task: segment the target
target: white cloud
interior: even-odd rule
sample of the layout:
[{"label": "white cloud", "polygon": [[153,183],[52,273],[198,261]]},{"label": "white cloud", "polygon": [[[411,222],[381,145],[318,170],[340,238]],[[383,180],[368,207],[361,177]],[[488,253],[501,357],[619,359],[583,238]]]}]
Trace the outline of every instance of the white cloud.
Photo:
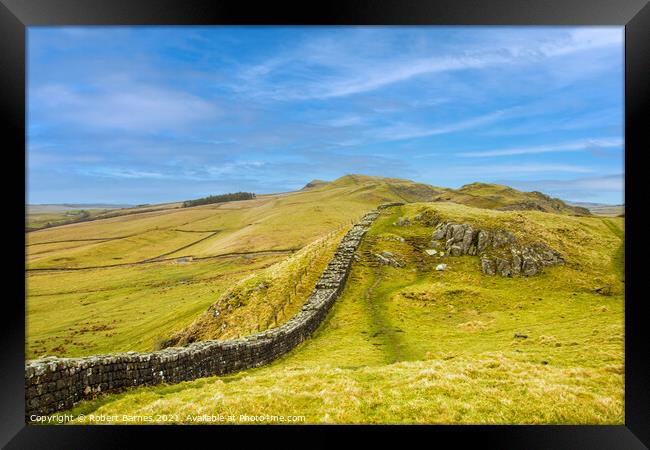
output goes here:
[{"label": "white cloud", "polygon": [[470,166],[458,167],[454,169],[454,173],[466,175],[474,175],[491,176],[495,174],[505,174],[514,175],[536,173],[555,173],[559,172],[574,173],[590,173],[595,171],[590,168],[582,166],[566,164],[527,163],[529,164],[510,164],[490,165]]},{"label": "white cloud", "polygon": [[30,92],[30,103],[38,103],[41,114],[47,114],[52,121],[60,121],[94,129],[123,130],[146,132],[158,131],[162,129],[178,129],[195,122],[215,118],[218,113],[216,106],[205,100],[187,93],[160,87],[125,82],[120,84],[103,87],[99,82],[96,90],[87,91],[77,90],[61,84],[50,84],[39,87]]},{"label": "white cloud", "polygon": [[76,171],[79,173],[85,175],[89,175],[110,178],[137,179],[163,179],[168,177],[161,173],[157,172],[123,168],[97,167],[99,168],[81,169]]},{"label": "white cloud", "polygon": [[[372,40],[364,41],[364,46],[359,47],[353,38],[348,42],[330,38],[299,43],[295,48],[272,57],[256,65],[244,68],[239,76],[246,81],[246,86],[239,86],[238,90],[257,96],[268,97],[279,100],[329,99],[373,91],[382,87],[409,80],[423,75],[463,70],[473,70],[482,68],[535,63],[551,58],[608,47],[621,46],[623,37],[622,28],[611,27],[605,28],[586,27],[567,31],[551,40],[539,37],[525,38],[515,34],[516,40],[462,47],[463,50],[448,49],[446,54],[409,53],[405,50],[399,58],[391,57],[387,63],[381,43]],[[271,76],[291,73],[291,81],[283,85]]]},{"label": "white cloud", "polygon": [[461,157],[490,157],[507,156],[556,152],[570,152],[590,150],[605,148],[623,147],[623,140],[618,138],[602,138],[598,139],[593,139],[553,144],[538,146],[499,149],[482,151],[466,152],[456,154]]},{"label": "white cloud", "polygon": [[537,190],[569,200],[579,201],[592,200],[618,204],[624,202],[624,185],[625,179],[623,174],[615,174],[611,175],[597,176],[579,178],[564,180],[552,179],[530,180],[499,180],[500,183],[507,184],[519,189],[528,190]]}]

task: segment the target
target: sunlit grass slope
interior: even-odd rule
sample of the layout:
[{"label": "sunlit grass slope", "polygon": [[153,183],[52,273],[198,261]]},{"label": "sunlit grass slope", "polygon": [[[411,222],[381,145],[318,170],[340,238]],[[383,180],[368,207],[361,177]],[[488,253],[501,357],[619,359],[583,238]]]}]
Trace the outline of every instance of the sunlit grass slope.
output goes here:
[{"label": "sunlit grass slope", "polygon": [[[217,301],[222,293],[242,279],[253,275],[328,234],[343,229],[380,203],[400,199],[393,191],[395,184],[382,179],[368,178],[360,186],[357,180],[345,177],[336,181],[336,186],[322,185],[316,188],[292,193],[259,196],[251,200],[187,208],[147,206],[116,217],[61,226],[28,233],[26,251],[27,273],[26,324],[27,328],[26,351],[28,359],[48,355],[75,356],[132,350],[149,351],[163,340],[185,328]],[[286,289],[295,289],[291,301],[283,303],[281,290],[265,298],[271,302],[249,301],[230,318],[232,323],[225,336],[240,334],[284,320],[299,307],[327,259],[327,252],[323,250],[313,262],[313,268],[296,287],[290,277],[282,280]],[[398,183],[405,192],[416,183],[403,181]],[[336,242],[330,240],[326,247],[331,251]],[[252,323],[257,314],[261,316],[259,323]]]},{"label": "sunlit grass slope", "polygon": [[333,256],[339,242],[349,227],[344,227],[316,240],[291,256],[265,270],[250,275],[224,292],[215,303],[187,328],[171,337],[165,345],[186,345],[197,340],[224,339],[237,338],[278,326],[287,321],[300,311],[307,297],[311,294],[319,277]]},{"label": "sunlit grass slope", "polygon": [[529,192],[524,192],[502,185],[477,182],[465,185],[456,190],[448,190],[435,199],[439,201],[448,201],[486,209],[514,209],[533,210],[572,215],[590,215],[589,209],[570,205],[559,199],[551,197],[537,191]]},{"label": "sunlit grass slope", "polygon": [[151,351],[162,340],[187,326],[234,283],[246,276],[280,261],[286,254],[196,261],[188,264],[169,262],[94,270],[30,273],[27,280],[26,325],[26,357],[30,359],[47,355],[76,356],[129,351]]},{"label": "sunlit grass slope", "polygon": [[[385,212],[365,237],[344,292],[314,336],[283,358],[265,367],[222,377],[212,377],[176,385],[140,388],[82,403],[68,413],[103,414],[114,416],[113,423],[138,422],[121,416],[171,414],[176,422],[190,422],[198,415],[246,415],[304,415],[307,423],[581,423],[622,424],[624,420],[624,338],[623,223],[621,218],[577,217],[536,212],[501,212],[437,202],[405,205]],[[476,256],[434,258],[424,254],[433,229],[415,218],[427,210],[434,210],[442,219],[473,223],[480,227],[506,227],[522,239],[545,242],[565,255],[567,264],[546,268],[541,276],[508,278],[483,276]],[[388,250],[404,263],[404,268],[378,266],[372,254]],[[409,217],[411,226],[394,226],[399,217]],[[449,265],[446,271],[434,270],[441,261]]]}]

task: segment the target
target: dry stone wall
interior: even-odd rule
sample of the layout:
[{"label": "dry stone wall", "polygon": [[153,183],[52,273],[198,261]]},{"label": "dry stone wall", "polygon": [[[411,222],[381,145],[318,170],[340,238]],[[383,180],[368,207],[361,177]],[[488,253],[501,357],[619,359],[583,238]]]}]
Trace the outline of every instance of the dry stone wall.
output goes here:
[{"label": "dry stone wall", "polygon": [[[365,234],[379,214],[377,209],[368,213],[344,236],[318,282],[299,313],[279,327],[236,340],[196,342],[185,347],[173,347],[150,353],[131,352],[78,358],[66,358],[50,357],[26,362],[25,373],[26,407],[26,417],[28,421],[33,420],[35,415],[44,415],[72,407],[76,402],[103,392],[134,386],[162,383],[175,383],[203,377],[225,374],[266,364],[280,357],[308,338],[322,322],[334,302],[342,292],[352,264],[355,252]],[[381,209],[398,204],[385,204],[377,208]]]}]

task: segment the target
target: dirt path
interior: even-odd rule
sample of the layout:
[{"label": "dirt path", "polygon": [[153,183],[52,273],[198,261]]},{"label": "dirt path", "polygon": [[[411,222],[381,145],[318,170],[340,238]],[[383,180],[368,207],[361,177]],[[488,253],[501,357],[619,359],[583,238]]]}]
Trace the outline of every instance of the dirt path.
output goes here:
[{"label": "dirt path", "polygon": [[612,258],[614,267],[619,274],[623,283],[625,280],[625,248],[624,229],[622,229],[615,223],[611,220],[607,219],[602,219],[605,224],[616,237],[618,237],[621,243]]},{"label": "dirt path", "polygon": [[377,268],[372,268],[373,280],[365,292],[364,297],[366,306],[371,322],[371,339],[380,341],[379,345],[376,343],[372,344],[381,348],[385,355],[387,364],[391,364],[405,359],[404,351],[405,345],[397,330],[391,323],[386,313],[385,299],[380,296],[376,295],[376,290],[382,280],[381,271]]}]

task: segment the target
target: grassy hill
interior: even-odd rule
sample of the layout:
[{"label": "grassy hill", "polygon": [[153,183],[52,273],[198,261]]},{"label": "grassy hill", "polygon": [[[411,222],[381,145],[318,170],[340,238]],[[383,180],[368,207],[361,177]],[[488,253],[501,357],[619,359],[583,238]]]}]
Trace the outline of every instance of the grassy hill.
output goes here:
[{"label": "grassy hill", "polygon": [[625,210],[625,206],[623,204],[619,205],[606,204],[592,203],[578,203],[574,206],[581,206],[588,209],[592,214],[607,217],[624,217]]},{"label": "grassy hill", "polygon": [[[316,240],[343,229],[378,204],[399,199],[390,184],[378,178],[360,184],[341,178],[337,183],[291,193],[258,196],[251,200],[184,208],[174,204],[148,206],[108,218],[71,224],[27,233],[26,261],[27,275],[27,358],[49,355],[76,356],[119,351],[151,350],[162,341],[188,326],[236,282],[270,267]],[[401,189],[407,189],[412,182],[403,182]]]},{"label": "grassy hill", "polygon": [[[183,208],[178,204],[147,205],[139,207],[106,211],[112,216],[27,233],[26,263],[27,273],[27,358],[49,355],[78,356],[112,351],[150,350],[188,327],[211,305],[218,302],[225,291],[241,280],[258,274],[315,241],[331,233],[339,232],[377,204],[389,201],[439,201],[454,191],[401,179],[348,175],[331,182],[314,182],[309,188],[295,192],[259,196],[250,200]],[[286,320],[300,300],[299,296],[288,302],[291,306],[272,305],[263,313],[251,303],[238,309],[225,331],[198,333],[205,337],[231,337]],[[461,188],[454,199],[471,203],[478,199],[496,195],[485,185]],[[518,201],[527,195],[510,189],[508,198],[501,201]],[[310,281],[321,266],[315,265]],[[328,247],[323,246],[320,265]],[[489,208],[497,205],[492,199]]]},{"label": "grassy hill", "polygon": [[[341,237],[353,222],[382,202],[401,201],[408,204],[382,213],[365,238],[343,294],[315,335],[283,358],[267,366],[227,376],[207,378],[176,385],[139,388],[81,403],[72,412],[117,415],[176,414],[182,423],[192,414],[302,414],[309,423],[623,423],[624,218],[592,216],[538,193],[525,193],[502,186],[476,183],[454,190],[404,180],[351,175],[329,182],[316,182],[301,191],[259,196],[250,200],[183,208],[176,204],[146,206],[107,218],[59,226],[27,233],[26,358],[49,355],[77,356],[134,350],[147,351],[169,343],[180,344],[203,339],[228,339],[276,326],[291,317],[300,307]],[[470,223],[478,227],[503,227],[520,237],[543,242],[564,254],[565,265],[546,268],[542,276],[507,278],[483,276],[476,256],[434,258],[425,254],[433,228],[420,218],[434,213],[443,220]],[[378,266],[372,254],[389,250],[405,264],[401,268]],[[442,260],[449,266],[444,272],[434,270]]]},{"label": "grassy hill", "polygon": [[466,184],[457,190],[449,190],[435,199],[439,201],[449,201],[479,208],[506,210],[533,210],[545,212],[574,215],[589,215],[590,211],[586,208],[570,205],[559,199],[548,196],[540,192],[523,192],[504,185],[481,183]]},{"label": "grassy hill", "polygon": [[[191,422],[191,416],[210,414],[239,415],[303,415],[307,423],[523,423],[622,424],[624,400],[624,328],[623,219],[551,214],[534,211],[500,211],[442,202],[422,202],[388,210],[374,224],[362,244],[344,293],[314,336],[286,356],[269,365],[227,376],[206,378],[171,386],[144,387],[82,403],[67,413],[104,414],[113,416],[171,414],[176,422]],[[479,227],[504,227],[521,237],[541,241],[562,252],[568,263],[548,268],[539,277],[484,277],[475,256],[439,257],[425,255],[433,228],[417,217],[431,210],[444,220],[471,223]],[[377,265],[372,254],[389,250],[405,264],[400,268]],[[444,272],[433,269],[442,261],[449,265]],[[405,217],[410,225],[396,226]]]},{"label": "grassy hill", "polygon": [[180,207],[181,203],[167,203],[167,204],[132,206],[91,204],[85,205],[81,204],[77,205],[72,204],[52,205],[28,205],[26,209],[26,231],[36,231],[42,229],[76,223],[98,220],[125,215],[136,214],[146,212]]}]

